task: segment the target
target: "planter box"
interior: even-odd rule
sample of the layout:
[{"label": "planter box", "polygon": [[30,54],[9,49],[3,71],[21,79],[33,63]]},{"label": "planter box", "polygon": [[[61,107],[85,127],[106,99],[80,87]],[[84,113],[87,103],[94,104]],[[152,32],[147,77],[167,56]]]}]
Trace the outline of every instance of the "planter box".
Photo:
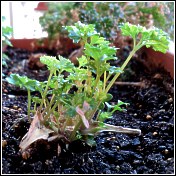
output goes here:
[{"label": "planter box", "polygon": [[[171,77],[174,78],[174,53],[170,51],[169,50],[166,54],[162,54],[164,53],[154,51],[153,49],[144,47],[141,51],[141,52],[145,57],[145,61],[149,63],[151,66],[152,67],[163,67],[166,71],[170,73]],[[12,39],[10,40],[13,46],[17,48],[25,49],[30,51],[34,51],[40,48],[49,48],[49,43],[47,38],[44,38],[42,46],[38,44],[38,39]],[[60,37],[60,41],[59,39],[60,44],[62,44],[61,48],[65,49],[68,51],[70,51],[78,48],[79,46],[79,44],[74,44],[71,39],[70,39],[66,37]],[[51,44],[54,46],[56,43]]]},{"label": "planter box", "polygon": [[[122,85],[111,89],[111,93],[114,98],[112,102],[114,104],[119,98],[123,98],[123,102],[131,102],[126,112],[117,112],[113,118],[108,119],[110,124],[137,128],[141,129],[142,133],[140,137],[135,135],[115,134],[111,132],[102,133],[96,137],[97,146],[91,148],[80,140],[72,143],[67,147],[60,142],[61,148],[57,145],[56,141],[45,143],[47,141],[42,141],[33,146],[33,150],[28,150],[19,156],[19,143],[21,138],[27,131],[28,125],[26,109],[27,92],[19,90],[16,86],[15,88],[3,81],[2,107],[2,131],[3,135],[2,146],[2,173],[5,174],[13,173],[18,174],[75,174],[143,174],[147,173],[151,174],[156,173],[161,174],[165,173],[174,174],[174,99],[169,91],[164,89],[166,83],[171,85],[173,81],[166,73],[166,77],[163,76],[161,79],[152,79],[152,76],[146,79],[151,83],[145,87],[137,87]],[[23,60],[28,58],[28,54],[24,52],[14,52],[9,52],[13,59],[8,68],[4,68],[6,75],[15,71],[21,75],[25,74],[36,79],[46,78],[49,74],[43,70],[26,68]],[[173,62],[174,54],[169,52],[162,54],[147,48],[142,48],[140,57],[136,59],[141,59],[148,64],[150,63],[153,67],[163,66],[173,76],[174,71]],[[12,43],[14,47],[33,51],[40,48],[44,48],[48,49],[48,40],[44,39],[44,43],[41,47],[37,43],[37,39],[13,39]],[[59,48],[61,48],[73,50],[80,46],[73,44],[68,38],[63,38],[57,43]],[[139,65],[135,63],[133,68],[143,74],[145,70]],[[134,78],[142,78],[136,74],[132,74],[130,81]],[[163,78],[170,79],[163,82]],[[23,121],[20,117],[26,117]],[[22,54],[22,57],[18,55],[16,54]]]},{"label": "planter box", "polygon": [[146,61],[149,62],[150,65],[154,67],[159,67],[159,66],[164,68],[167,72],[169,72],[172,78],[174,78],[174,53],[170,52],[172,51],[167,51],[166,54],[159,52],[154,51],[152,48],[148,48],[144,47],[142,52],[146,57]]},{"label": "planter box", "polygon": [[[40,48],[44,48],[48,49],[49,47],[49,42],[47,38],[44,38],[42,44],[40,45],[39,43],[39,39],[33,38],[35,39],[12,39],[10,40],[13,46],[13,47],[18,48],[25,49],[30,51],[34,51]],[[66,37],[60,37],[59,41],[62,45],[62,46],[66,47],[67,50],[74,49],[78,48],[78,45],[74,44],[73,44],[72,40]],[[54,43],[51,44],[54,45],[58,42],[57,41]]]}]

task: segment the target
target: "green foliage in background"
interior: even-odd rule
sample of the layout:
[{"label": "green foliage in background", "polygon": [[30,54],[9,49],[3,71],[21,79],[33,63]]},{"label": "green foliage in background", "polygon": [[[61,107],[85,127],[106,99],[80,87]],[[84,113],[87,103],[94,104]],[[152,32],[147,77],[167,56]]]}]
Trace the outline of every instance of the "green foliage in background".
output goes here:
[{"label": "green foliage in background", "polygon": [[[11,27],[2,25],[2,47],[8,46],[12,46],[12,45],[9,39],[11,35],[13,30],[12,29]],[[5,62],[9,59],[8,56],[4,53],[2,53],[2,65],[7,67],[7,63]],[[3,15],[2,18],[2,24],[5,20],[5,18]]]},{"label": "green foliage in background", "polygon": [[50,39],[56,37],[56,38],[60,35],[66,35],[65,31],[60,27],[63,26],[69,25],[75,22],[80,21],[85,24],[95,24],[95,29],[104,37],[109,40],[114,39],[117,35],[117,31],[119,31],[118,23],[123,22],[129,22],[133,24],[137,24],[144,25],[148,28],[154,26],[159,28],[167,32],[170,36],[173,41],[174,37],[174,32],[173,34],[174,26],[174,2],[49,2],[48,5],[49,10],[45,12],[43,16],[40,19],[40,23],[43,29],[43,30],[47,32]]}]

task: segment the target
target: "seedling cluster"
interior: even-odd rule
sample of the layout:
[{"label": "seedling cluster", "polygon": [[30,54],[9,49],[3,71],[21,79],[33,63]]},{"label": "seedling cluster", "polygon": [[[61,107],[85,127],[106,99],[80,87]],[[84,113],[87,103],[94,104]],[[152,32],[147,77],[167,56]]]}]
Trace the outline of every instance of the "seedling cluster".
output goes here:
[{"label": "seedling cluster", "polygon": [[[128,104],[119,100],[115,106],[108,103],[113,97],[109,92],[110,87],[111,88],[118,77],[124,70],[126,66],[134,54],[143,46],[152,47],[155,51],[159,51],[164,53],[167,51],[169,42],[166,34],[161,30],[156,28],[148,29],[138,25],[138,26],[127,23],[122,24],[120,27],[123,35],[132,37],[134,44],[134,46],[130,54],[121,67],[111,66],[108,60],[117,60],[116,56],[117,48],[110,46],[110,42],[108,41],[95,31],[95,26],[92,24],[86,25],[78,21],[74,26],[66,26],[65,28],[68,32],[71,39],[76,43],[80,42],[80,43],[84,48],[84,54],[78,59],[79,65],[75,66],[70,60],[59,55],[58,58],[49,56],[41,56],[40,61],[46,65],[50,73],[47,81],[41,82],[36,80],[30,79],[25,76],[20,76],[17,74],[11,74],[10,77],[6,78],[9,83],[26,88],[28,92],[28,115],[30,122],[31,120],[30,114],[33,113],[34,116],[29,130],[20,143],[20,147],[22,151],[25,151],[31,144],[39,139],[42,139],[50,141],[57,138],[62,139],[66,144],[78,139],[85,140],[90,146],[95,145],[94,136],[103,131],[112,131],[126,133],[140,134],[142,130],[127,128],[106,124],[105,120],[112,117],[115,111],[125,111],[124,107]],[[39,91],[40,96],[31,97],[31,91]],[[34,107],[30,108],[33,101]],[[66,72],[68,76],[64,76]]]}]

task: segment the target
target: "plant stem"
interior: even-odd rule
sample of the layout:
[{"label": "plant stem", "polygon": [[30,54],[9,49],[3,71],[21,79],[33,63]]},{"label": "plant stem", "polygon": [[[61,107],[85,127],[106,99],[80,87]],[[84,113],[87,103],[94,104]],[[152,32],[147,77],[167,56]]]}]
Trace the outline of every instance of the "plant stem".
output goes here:
[{"label": "plant stem", "polygon": [[[131,52],[130,54],[121,67],[122,72],[126,66],[136,51],[135,47]],[[121,73],[117,73],[110,82],[105,91],[107,93],[114,83]]]},{"label": "plant stem", "polygon": [[104,81],[103,88],[103,92],[105,90],[106,82],[106,70],[104,73]]},{"label": "plant stem", "polygon": [[[74,129],[69,138],[70,141],[73,141],[75,138],[76,132],[82,123],[81,118],[78,122],[77,124],[76,122],[76,125]],[[79,116],[79,118],[80,118],[80,117]]]},{"label": "plant stem", "polygon": [[56,102],[54,106],[49,110],[48,109],[47,114],[44,118],[45,121],[49,116],[50,116],[53,111],[58,105],[60,102],[58,102],[60,101]]},{"label": "plant stem", "polygon": [[31,96],[30,91],[31,90],[27,89],[28,95],[28,113],[27,111],[28,115],[28,119],[31,124],[30,114],[30,110],[31,102]]},{"label": "plant stem", "polygon": [[41,112],[43,104],[44,104],[45,97],[46,97],[49,85],[50,81],[54,71],[50,72],[50,73],[47,83],[45,90],[42,97],[41,103],[39,109],[40,113]]}]

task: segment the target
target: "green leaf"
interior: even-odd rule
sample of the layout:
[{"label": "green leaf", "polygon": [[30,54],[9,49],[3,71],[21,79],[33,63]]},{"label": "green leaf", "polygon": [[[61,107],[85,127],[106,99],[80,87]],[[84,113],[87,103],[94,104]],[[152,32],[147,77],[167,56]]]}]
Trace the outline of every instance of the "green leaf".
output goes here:
[{"label": "green leaf", "polygon": [[40,60],[43,64],[47,65],[48,69],[53,71],[54,70],[59,70],[57,71],[61,72],[65,71],[72,72],[72,70],[74,67],[74,65],[70,60],[63,57],[59,55],[59,60],[55,58],[57,57],[47,56],[42,56],[41,55]]},{"label": "green leaf", "polygon": [[106,105],[108,109],[109,112],[110,110],[111,109],[115,106],[110,105],[108,102],[105,102]]},{"label": "green leaf", "polygon": [[36,103],[40,103],[41,102],[41,98],[34,96],[33,98],[32,96],[32,101]]},{"label": "green leaf", "polygon": [[80,132],[78,130],[76,133],[76,138],[78,139],[82,139],[82,136]]},{"label": "green leaf", "polygon": [[113,113],[118,110],[119,111],[127,111],[125,109],[120,107],[120,106],[124,105],[128,106],[126,105],[129,105],[129,103],[121,102],[123,101],[118,100],[118,104],[114,106],[113,107],[112,113]]},{"label": "green leaf", "polygon": [[140,39],[141,37],[141,45],[138,47],[146,46],[147,48],[152,47],[155,51],[159,51],[165,53],[169,48],[169,41],[170,39],[168,34],[160,29],[154,27],[150,29],[146,29],[146,28],[139,25],[133,25],[129,23],[123,23],[125,24],[121,25],[122,34],[125,36],[130,36],[135,40],[136,40],[138,35],[141,34]]},{"label": "green leaf", "polygon": [[107,119],[112,118],[112,112],[101,112],[101,113],[98,118],[98,121],[103,122]]},{"label": "green leaf", "polygon": [[126,23],[124,23],[120,25],[121,31],[122,31],[122,35],[127,36],[131,36],[134,40],[136,38],[138,34],[144,30],[144,28],[142,26],[138,25],[139,26],[131,24],[128,22]]},{"label": "green leaf", "polygon": [[88,62],[86,57],[84,56],[81,56],[79,59],[78,57],[79,67],[85,66]]},{"label": "green leaf", "polygon": [[56,57],[50,56],[41,56],[40,59],[41,63],[45,64],[46,66],[47,64],[47,68],[50,70],[55,69],[57,69],[57,65],[59,65],[59,60],[56,59]]},{"label": "green leaf", "polygon": [[36,90],[36,87],[39,87],[39,83],[40,85],[39,81],[30,79],[29,78],[25,76],[21,76],[18,74],[11,74],[9,78],[8,76],[6,79],[10,84],[13,84],[20,87],[20,88],[24,87],[29,90],[34,91]]},{"label": "green leaf", "polygon": [[[155,51],[159,51],[165,53],[166,53],[166,52],[169,48],[169,35],[160,29],[152,27],[154,28],[147,30],[148,33],[143,36],[142,35],[144,42],[144,43],[147,48],[152,47]],[[148,38],[145,36],[148,35]]]},{"label": "green leaf", "polygon": [[67,110],[66,114],[70,117],[74,117],[76,115],[76,111],[75,107],[70,106]]},{"label": "green leaf", "polygon": [[107,102],[110,101],[113,97],[113,95],[109,93],[106,95],[106,99],[103,101]]},{"label": "green leaf", "polygon": [[121,67],[111,66],[109,68],[109,73],[112,74],[119,73],[123,73],[123,70],[121,70]]},{"label": "green leaf", "polygon": [[105,40],[105,38],[99,36],[99,34],[95,35],[94,34],[91,38],[91,40],[90,44],[93,45],[97,44],[101,44],[104,45],[102,44],[109,45],[110,43],[110,42]]},{"label": "green leaf", "polygon": [[70,60],[63,57],[59,55],[59,63],[56,67],[62,71],[72,72],[72,71],[75,66],[74,65]]},{"label": "green leaf", "polygon": [[103,110],[105,106],[103,102],[102,102],[99,107],[100,110]]},{"label": "green leaf", "polygon": [[69,32],[69,37],[72,39],[74,43],[78,43],[81,39],[86,40],[90,37],[97,34],[97,32],[95,30],[95,26],[92,24],[87,24],[89,25],[84,24],[79,21],[76,24],[75,22],[75,26],[67,26],[63,27]]},{"label": "green leaf", "polygon": [[89,135],[87,136],[86,137],[85,141],[90,147],[91,145],[91,147],[96,145],[96,141],[94,140],[94,136],[90,135]]},{"label": "green leaf", "polygon": [[101,59],[99,58],[104,55],[101,53],[101,49],[99,47],[91,45],[87,43],[85,45],[85,51],[84,51],[86,55],[91,57],[96,60]]}]

